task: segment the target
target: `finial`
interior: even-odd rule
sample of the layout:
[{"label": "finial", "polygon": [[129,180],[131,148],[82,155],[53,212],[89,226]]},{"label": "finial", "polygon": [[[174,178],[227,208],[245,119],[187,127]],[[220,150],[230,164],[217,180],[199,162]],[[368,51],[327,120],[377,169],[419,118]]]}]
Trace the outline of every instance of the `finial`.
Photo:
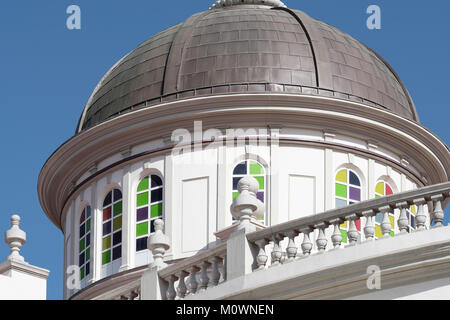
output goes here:
[{"label": "finial", "polygon": [[168,237],[163,233],[164,225],[164,221],[161,219],[156,219],[154,223],[155,232],[149,237],[147,243],[148,249],[152,251],[154,261],[150,266],[150,268],[159,270],[167,266],[164,262],[163,259],[166,251],[170,249],[170,241]]},{"label": "finial", "polygon": [[278,0],[218,0],[209,8],[212,9],[218,9],[223,7],[227,7],[237,5],[246,5],[244,4],[251,5],[261,5],[273,7],[286,7],[286,6],[282,1]]},{"label": "finial", "polygon": [[240,194],[233,200],[233,203],[230,208],[232,214],[235,219],[239,220],[239,225],[237,230],[245,229],[247,233],[249,232],[257,230],[250,225],[250,220],[255,219],[260,219],[264,214],[264,205],[256,196],[259,190],[259,183],[254,177],[250,176],[246,176],[238,182],[238,190]]},{"label": "finial", "polygon": [[11,218],[11,228],[5,232],[5,241],[10,248],[11,252],[10,256],[8,256],[7,260],[12,261],[17,261],[24,262],[24,257],[20,255],[21,248],[26,241],[26,233],[18,227],[20,223],[21,218],[17,215],[13,215]]}]

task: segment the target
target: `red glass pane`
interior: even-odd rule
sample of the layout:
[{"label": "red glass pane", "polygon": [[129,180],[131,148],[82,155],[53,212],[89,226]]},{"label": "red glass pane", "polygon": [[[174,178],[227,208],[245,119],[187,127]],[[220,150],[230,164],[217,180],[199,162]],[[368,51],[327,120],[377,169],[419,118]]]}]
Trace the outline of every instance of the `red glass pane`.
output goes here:
[{"label": "red glass pane", "polygon": [[393,192],[390,186],[386,183],[385,186],[386,189],[385,194],[386,196],[394,194],[393,193]]},{"label": "red glass pane", "polygon": [[357,230],[360,231],[361,231],[361,220],[360,219],[355,222]]},{"label": "red glass pane", "polygon": [[111,219],[112,207],[109,207],[103,210],[103,221],[107,221],[107,220]]},{"label": "red glass pane", "polygon": [[84,222],[85,218],[85,210],[83,210],[83,211],[80,218],[80,224]]}]

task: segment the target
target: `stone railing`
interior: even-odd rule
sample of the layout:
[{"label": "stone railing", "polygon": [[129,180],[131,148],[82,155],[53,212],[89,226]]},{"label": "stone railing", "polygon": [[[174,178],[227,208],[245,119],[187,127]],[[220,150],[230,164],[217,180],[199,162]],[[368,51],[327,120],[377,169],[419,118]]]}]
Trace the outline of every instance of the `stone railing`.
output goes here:
[{"label": "stone railing", "polygon": [[[348,233],[348,246],[356,245],[360,234],[356,226],[356,221],[361,220],[361,241],[375,241],[375,228],[374,217],[380,213],[384,216],[380,225],[384,238],[390,237],[390,232],[392,228],[389,213],[397,209],[401,212],[396,222],[400,233],[407,233],[409,221],[407,217],[407,210],[414,204],[418,209],[415,219],[415,232],[427,230],[427,220],[430,221],[429,226],[433,228],[441,227],[444,219],[443,207],[448,201],[450,193],[450,182],[441,184],[434,185],[411,191],[358,203],[350,206],[326,212],[318,215],[297,219],[255,232],[247,234],[248,241],[257,248],[258,253],[254,258],[253,270],[260,270],[286,262],[292,261],[300,257],[307,257],[314,251],[322,253],[329,249],[341,248],[343,244],[343,238],[340,228],[342,223],[347,222],[349,226]],[[301,237],[300,245],[296,245],[296,237]],[[282,248],[282,242],[286,243],[285,251]],[[269,247],[270,257],[266,251]]]},{"label": "stone railing", "polygon": [[176,264],[167,267],[159,271],[159,276],[167,282],[166,300],[182,299],[189,295],[193,295],[206,290],[210,287],[213,287],[226,280],[226,267],[225,263],[226,255],[226,243],[223,243],[216,247],[200,253],[192,257],[187,258]]},{"label": "stone railing", "polygon": [[[260,184],[252,177],[245,177],[238,182],[239,195],[234,199],[230,209],[232,215],[239,222],[232,226],[232,231],[226,240],[217,246],[168,266],[163,262],[164,254],[170,247],[169,240],[162,232],[164,224],[162,220],[155,221],[155,233],[149,237],[148,247],[153,253],[154,261],[141,279],[141,299],[158,299],[167,300],[199,298],[214,292],[214,288],[226,281],[231,281],[265,268],[279,265],[315,254],[322,254],[328,249],[338,249],[343,247],[342,223],[347,222],[349,226],[347,233],[348,241],[347,246],[354,246],[360,242],[375,241],[375,215],[380,214],[384,215],[380,227],[384,238],[392,237],[391,212],[397,211],[397,225],[399,234],[410,232],[407,211],[412,205],[418,208],[415,220],[414,232],[441,227],[444,219],[444,208],[450,198],[450,182],[426,187],[411,191],[358,203],[350,206],[307,217],[294,220],[257,231],[254,222],[264,214],[264,206],[256,197]],[[357,221],[361,222],[360,233],[356,225]]]}]

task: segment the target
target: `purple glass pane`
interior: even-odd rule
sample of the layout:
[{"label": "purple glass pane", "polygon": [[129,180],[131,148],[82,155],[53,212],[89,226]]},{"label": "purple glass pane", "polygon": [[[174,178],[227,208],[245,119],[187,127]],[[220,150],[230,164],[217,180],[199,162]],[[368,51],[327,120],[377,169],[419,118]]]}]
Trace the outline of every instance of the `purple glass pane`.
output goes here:
[{"label": "purple glass pane", "polygon": [[137,222],[142,221],[148,219],[148,207],[144,207],[137,210]]},{"label": "purple glass pane", "polygon": [[114,189],[114,202],[118,201],[122,199],[122,192],[118,189]]},{"label": "purple glass pane", "polygon": [[351,187],[350,188],[350,194],[349,198],[352,200],[357,201],[361,201],[361,190],[357,188]]},{"label": "purple glass pane", "polygon": [[258,192],[257,194],[257,198],[262,202],[264,202],[264,192]]},{"label": "purple glass pane", "polygon": [[120,246],[113,248],[113,260],[115,260],[121,258],[121,255],[122,247]]},{"label": "purple glass pane", "polygon": [[111,233],[112,227],[111,221],[108,222],[103,224],[103,236],[105,236]]}]

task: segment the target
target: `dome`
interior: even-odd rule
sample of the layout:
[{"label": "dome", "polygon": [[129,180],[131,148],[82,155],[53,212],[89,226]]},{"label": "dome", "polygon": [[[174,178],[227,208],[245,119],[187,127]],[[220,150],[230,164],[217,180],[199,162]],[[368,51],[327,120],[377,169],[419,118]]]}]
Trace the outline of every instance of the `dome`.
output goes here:
[{"label": "dome", "polygon": [[315,95],[350,100],[386,110],[410,120],[419,121],[412,99],[396,73],[378,54],[360,42],[334,27],[310,17],[301,11],[288,9],[279,0],[218,0],[209,10],[193,15],[184,22],[163,31],[144,42],[118,62],[102,79],[90,98],[81,116],[77,130],[78,133],[127,112],[172,101],[202,96],[247,93],[284,93],[304,95]]}]

